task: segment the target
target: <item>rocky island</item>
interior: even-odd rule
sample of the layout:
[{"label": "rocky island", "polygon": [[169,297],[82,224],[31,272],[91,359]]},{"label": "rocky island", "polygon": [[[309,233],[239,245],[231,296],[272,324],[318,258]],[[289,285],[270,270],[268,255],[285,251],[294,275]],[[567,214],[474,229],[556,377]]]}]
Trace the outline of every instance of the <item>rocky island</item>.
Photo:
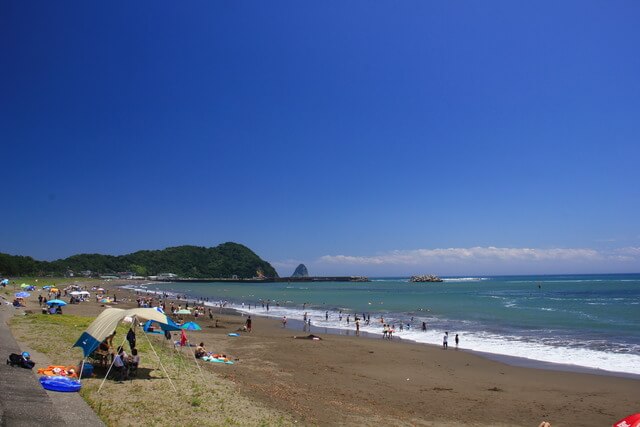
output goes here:
[{"label": "rocky island", "polygon": [[300,264],[295,270],[291,277],[309,277],[309,274],[307,268],[304,264]]}]

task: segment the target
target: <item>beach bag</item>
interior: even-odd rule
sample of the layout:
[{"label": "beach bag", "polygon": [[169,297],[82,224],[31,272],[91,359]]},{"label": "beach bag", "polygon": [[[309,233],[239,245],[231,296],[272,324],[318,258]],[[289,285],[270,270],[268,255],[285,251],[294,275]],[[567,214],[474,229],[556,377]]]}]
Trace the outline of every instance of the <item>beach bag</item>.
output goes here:
[{"label": "beach bag", "polygon": [[23,358],[21,354],[12,353],[7,360],[7,364],[11,365],[12,366],[17,366],[15,365],[22,367],[26,369],[31,369],[36,365],[33,361]]}]

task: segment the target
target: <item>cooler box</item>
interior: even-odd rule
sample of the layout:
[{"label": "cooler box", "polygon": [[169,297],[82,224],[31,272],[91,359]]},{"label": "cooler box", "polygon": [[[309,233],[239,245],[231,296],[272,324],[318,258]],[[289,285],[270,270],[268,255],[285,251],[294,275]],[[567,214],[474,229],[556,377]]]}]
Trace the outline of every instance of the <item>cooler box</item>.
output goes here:
[{"label": "cooler box", "polygon": [[[92,364],[88,363],[85,363],[82,372],[82,378],[92,377],[94,372],[94,368]],[[82,362],[81,362],[78,367],[78,372],[80,372],[80,368],[82,368]]]}]

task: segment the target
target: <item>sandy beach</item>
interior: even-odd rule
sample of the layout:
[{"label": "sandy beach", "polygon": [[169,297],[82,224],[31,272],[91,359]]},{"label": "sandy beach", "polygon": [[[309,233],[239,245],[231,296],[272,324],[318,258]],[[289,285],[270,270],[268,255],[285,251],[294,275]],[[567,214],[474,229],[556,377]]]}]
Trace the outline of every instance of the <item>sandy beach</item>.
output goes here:
[{"label": "sandy beach", "polygon": [[[214,366],[201,362],[201,368],[229,383],[249,404],[267,412],[282,424],[321,425],[413,425],[436,426],[470,425],[485,426],[538,426],[541,420],[549,420],[553,426],[606,426],[638,410],[637,391],[640,387],[638,379],[510,366],[463,350],[448,349],[403,341],[316,333],[322,340],[293,339],[308,334],[290,323],[285,329],[279,320],[253,316],[253,331],[232,339],[226,335],[242,326],[247,318],[230,310],[213,310],[218,326],[205,315],[196,320],[204,330],[187,332],[192,342],[204,342],[209,351],[225,353],[237,360],[233,366]],[[92,300],[64,307],[64,314],[95,317],[104,307]],[[104,282],[110,294],[117,293],[120,308],[135,307],[135,292],[120,289],[120,282]],[[141,392],[134,381],[120,385],[126,393]],[[37,300],[31,296],[26,309],[35,312],[38,308]],[[254,419],[240,416],[236,422],[251,425]],[[180,408],[183,417],[187,417],[191,408]]]}]

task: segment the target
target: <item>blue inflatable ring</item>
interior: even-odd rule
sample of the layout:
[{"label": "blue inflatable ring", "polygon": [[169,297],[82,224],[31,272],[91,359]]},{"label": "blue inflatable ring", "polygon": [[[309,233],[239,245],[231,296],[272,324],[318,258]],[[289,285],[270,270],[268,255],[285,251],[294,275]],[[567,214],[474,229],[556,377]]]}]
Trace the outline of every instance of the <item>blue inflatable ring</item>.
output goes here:
[{"label": "blue inflatable ring", "polygon": [[48,390],[60,392],[78,392],[81,387],[81,383],[78,381],[67,377],[61,376],[40,376],[40,382],[43,387]]}]

